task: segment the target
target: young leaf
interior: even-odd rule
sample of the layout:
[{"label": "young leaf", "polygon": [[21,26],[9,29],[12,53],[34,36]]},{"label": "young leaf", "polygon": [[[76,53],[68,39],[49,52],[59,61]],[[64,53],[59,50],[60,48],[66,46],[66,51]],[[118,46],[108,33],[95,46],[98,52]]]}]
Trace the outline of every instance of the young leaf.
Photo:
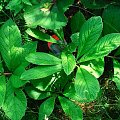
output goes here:
[{"label": "young leaf", "polygon": [[49,98],[42,103],[39,109],[39,116],[38,120],[43,120],[48,118],[52,112],[54,108],[55,101],[55,97],[51,97]]},{"label": "young leaf", "polygon": [[64,70],[67,75],[69,75],[74,69],[76,65],[75,57],[72,55],[74,54],[62,52],[61,56],[62,60],[62,65]]},{"label": "young leaf", "polygon": [[60,65],[50,66],[41,66],[30,69],[26,71],[21,75],[21,79],[24,80],[30,80],[42,78],[49,76],[59,71],[61,71],[62,68],[61,63]]},{"label": "young leaf", "polygon": [[80,12],[78,12],[72,17],[71,22],[71,27],[72,33],[75,33],[80,31],[81,27],[85,21],[85,18],[83,14],[81,13],[83,12],[78,11]]},{"label": "young leaf", "polygon": [[35,29],[31,29],[29,28],[26,30],[27,34],[28,34],[33,37],[40,40],[48,42],[56,43],[56,40],[50,36],[44,33],[39,30]]},{"label": "young leaf", "polygon": [[75,103],[64,97],[59,97],[59,98],[62,108],[66,114],[67,115],[72,119],[70,120],[83,120],[83,116],[82,111],[80,107],[81,106],[76,105]]},{"label": "young leaf", "polygon": [[83,62],[88,61],[94,59],[100,58],[105,56],[109,54],[112,50],[116,49],[120,44],[120,34],[118,33],[114,33],[106,35],[105,36],[98,40],[94,46],[84,55],[82,57],[79,61],[79,62]]},{"label": "young leaf", "polygon": [[7,89],[4,103],[2,108],[7,116],[12,120],[21,120],[24,115],[25,115],[25,111],[27,106],[27,100],[25,94],[19,89],[15,89],[11,86],[11,82],[9,81],[7,84]]},{"label": "young leaf", "polygon": [[0,76],[0,108],[1,108],[5,99],[6,87],[6,81],[5,76],[1,75],[3,76]]},{"label": "young leaf", "polygon": [[93,46],[100,36],[101,35],[103,24],[102,26],[102,21],[101,17],[92,17],[84,23],[80,31],[79,36],[79,42],[78,51],[77,58],[81,57],[82,55],[89,51],[92,46],[93,48]]},{"label": "young leaf", "polygon": [[61,59],[58,58],[54,56],[47,53],[41,52],[36,52],[34,53],[30,53],[26,58],[27,61],[34,64],[41,65],[56,65],[61,64]]},{"label": "young leaf", "polygon": [[[10,19],[9,20],[5,22],[3,26],[1,27],[0,32],[0,50],[3,58],[6,64],[10,71],[10,69],[15,69],[15,67],[17,67],[19,65],[20,61],[19,55],[21,55],[22,49],[20,48],[21,44],[21,37],[20,32],[18,28],[14,22]],[[11,65],[11,64],[13,60],[15,60],[14,65]],[[19,57],[19,61],[18,59]]]},{"label": "young leaf", "polygon": [[97,79],[91,74],[86,70],[83,68],[82,69],[82,64],[80,69],[79,67],[76,74],[75,82],[75,86],[76,94],[79,95],[80,99],[82,99],[86,102],[89,102],[96,99],[97,96],[100,89],[99,83]]}]

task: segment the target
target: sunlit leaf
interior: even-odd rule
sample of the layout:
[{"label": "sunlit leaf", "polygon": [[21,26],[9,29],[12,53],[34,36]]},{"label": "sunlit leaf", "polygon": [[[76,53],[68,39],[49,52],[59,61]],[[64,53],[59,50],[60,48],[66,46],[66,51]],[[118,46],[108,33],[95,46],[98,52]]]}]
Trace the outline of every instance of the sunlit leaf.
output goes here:
[{"label": "sunlit leaf", "polygon": [[75,103],[64,97],[59,97],[60,103],[62,107],[63,110],[66,114],[67,115],[72,119],[70,120],[83,120],[82,110],[81,109],[79,105],[78,107]]},{"label": "sunlit leaf", "polygon": [[38,120],[43,120],[48,118],[52,112],[54,108],[54,106],[55,98],[53,97],[51,97],[49,98],[43,102],[40,106],[39,111],[39,116]]},{"label": "sunlit leaf", "polygon": [[86,70],[80,66],[80,69],[79,67],[76,74],[75,83],[75,90],[77,95],[79,95],[80,99],[82,99],[87,102],[89,102],[96,99],[97,96],[99,92],[100,88],[100,86],[98,80],[91,74]]}]

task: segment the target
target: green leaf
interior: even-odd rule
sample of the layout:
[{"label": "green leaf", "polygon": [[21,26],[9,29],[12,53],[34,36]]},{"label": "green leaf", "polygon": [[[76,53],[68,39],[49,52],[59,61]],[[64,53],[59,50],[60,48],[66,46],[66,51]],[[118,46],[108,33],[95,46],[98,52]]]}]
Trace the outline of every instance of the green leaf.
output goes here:
[{"label": "green leaf", "polygon": [[30,53],[26,58],[27,61],[34,64],[41,65],[56,65],[61,64],[61,59],[58,58],[54,56],[47,53],[41,52],[36,52],[34,53]]},{"label": "green leaf", "polygon": [[70,44],[69,42],[68,49],[71,53],[76,51],[77,46],[79,45],[79,40],[78,42],[79,38],[79,33],[75,33],[71,35],[71,38],[72,42]]},{"label": "green leaf", "polygon": [[76,105],[75,103],[64,97],[59,97],[59,98],[62,108],[66,114],[67,115],[72,119],[70,120],[83,120],[83,114],[81,109],[80,106]]},{"label": "green leaf", "polygon": [[74,83],[69,83],[71,84],[67,84],[67,86],[66,86],[63,94],[65,94],[63,95],[71,99],[72,100],[77,101],[81,103],[85,103],[86,101],[81,98],[80,98],[78,94],[76,94]]},{"label": "green leaf", "polygon": [[30,69],[26,71],[21,75],[21,79],[24,80],[30,80],[42,78],[49,76],[59,71],[61,71],[62,67],[61,65],[57,65],[53,66],[41,66]]},{"label": "green leaf", "polygon": [[93,46],[100,36],[101,35],[103,24],[102,26],[102,21],[101,17],[92,17],[86,21],[83,25],[80,31],[79,38],[79,42],[78,51],[77,58],[81,57],[82,55],[89,51],[92,46],[93,48]]},{"label": "green leaf", "polygon": [[109,34],[105,36],[98,40],[94,46],[95,47],[93,47],[84,55],[82,57],[79,62],[83,62],[99,58],[103,57],[107,55],[113,50],[117,48],[120,44],[120,34],[118,33],[111,33],[113,34]]},{"label": "green leaf", "polygon": [[24,14],[24,16],[26,23],[28,27],[34,27],[34,28],[38,26],[40,26],[46,29],[52,29],[50,30],[59,29],[66,25],[67,21],[65,16],[64,15],[61,11],[60,12],[58,8],[55,4],[51,9],[51,10],[45,8],[43,5],[39,4],[40,5],[36,5],[28,8],[27,9]]},{"label": "green leaf", "polygon": [[68,1],[61,0],[57,0],[56,2],[59,9],[60,10],[62,11],[60,12],[65,12],[69,7],[71,5],[74,3],[74,0],[66,0]]},{"label": "green leaf", "polygon": [[120,31],[120,23],[119,25],[120,17],[120,7],[118,6],[113,5],[109,5],[106,9],[105,8],[102,17],[103,15],[103,21],[104,25],[103,30],[104,35],[111,33],[119,33]]},{"label": "green leaf", "polygon": [[48,42],[56,43],[56,40],[50,36],[44,33],[39,30],[35,29],[31,29],[29,28],[26,30],[27,34],[28,34],[33,37],[40,40]]},{"label": "green leaf", "polygon": [[9,9],[15,11],[14,14],[15,15],[20,12],[20,11],[23,7],[22,1],[20,0],[10,0],[10,1],[6,7],[6,9]]},{"label": "green leaf", "polygon": [[114,81],[118,89],[120,90],[120,63],[116,61],[114,61],[114,76],[112,80],[113,81]]},{"label": "green leaf", "polygon": [[9,81],[7,84],[7,89],[5,98],[5,102],[4,102],[2,110],[3,109],[5,113],[5,115],[6,115],[12,120],[21,120],[24,115],[25,115],[25,111],[27,106],[27,100],[25,94],[19,89],[15,89],[11,86],[11,82]]},{"label": "green leaf", "polygon": [[55,100],[55,98],[53,97],[51,97],[49,98],[42,103],[39,109],[39,116],[38,120],[43,120],[48,118],[52,112],[54,108]]},{"label": "green leaf", "polygon": [[78,11],[71,19],[71,27],[72,33],[74,33],[79,32],[82,26],[85,21],[85,18],[81,11]]},{"label": "green leaf", "polygon": [[64,70],[67,75],[71,74],[71,73],[74,69],[76,65],[75,57],[72,55],[74,54],[62,52],[61,56],[62,60],[62,65]]},{"label": "green leaf", "polygon": [[46,91],[46,88],[47,90],[52,83],[53,83],[54,79],[55,78],[57,77],[49,76],[41,79],[33,80],[30,81],[33,86],[41,91]]},{"label": "green leaf", "polygon": [[[5,24],[1,27],[0,32],[0,50],[3,58],[6,64],[9,69],[10,71],[10,69],[14,69],[19,65],[20,61],[19,55],[22,53],[22,48],[20,48],[21,44],[22,40],[21,42],[21,37],[20,32],[18,28],[14,22],[10,19],[9,20],[5,22]],[[14,60],[14,66],[13,64],[12,60],[13,62]]]},{"label": "green leaf", "polygon": [[22,0],[23,3],[28,5],[32,5],[30,1],[28,0]]},{"label": "green leaf", "polygon": [[79,67],[76,74],[75,83],[75,89],[78,96],[79,94],[80,99],[82,99],[86,102],[90,102],[96,99],[97,96],[100,89],[99,83],[97,79],[91,74],[86,70],[83,68],[82,69],[82,64],[80,69]]},{"label": "green leaf", "polygon": [[[10,59],[10,70],[14,71],[22,62],[23,58],[24,49],[21,47],[13,47],[11,48]],[[9,54],[9,51],[8,52]],[[8,62],[9,62],[9,61],[8,60]]]},{"label": "green leaf", "polygon": [[[38,91],[40,90],[36,89],[35,88],[31,86],[27,86],[26,88],[25,86],[25,90],[29,97],[35,100],[41,100],[46,98],[50,96],[50,93],[48,92]],[[48,88],[47,90],[49,90]]]},{"label": "green leaf", "polygon": [[95,59],[84,63],[82,63],[82,67],[84,64],[84,69],[86,69],[88,71],[97,78],[98,78],[103,74],[104,68],[104,58],[97,58],[99,59]]},{"label": "green leaf", "polygon": [[14,75],[10,76],[9,80],[10,80],[13,86],[13,87],[17,88],[21,87],[27,83],[27,81],[24,81],[19,78],[21,77],[13,74]]},{"label": "green leaf", "polygon": [[112,4],[112,1],[104,0],[105,1],[101,0],[81,0],[81,3],[87,8],[94,9],[98,9],[103,8],[111,2]]},{"label": "green leaf", "polygon": [[1,108],[5,99],[6,87],[6,81],[5,76],[1,75],[3,76],[0,76],[0,108]]}]

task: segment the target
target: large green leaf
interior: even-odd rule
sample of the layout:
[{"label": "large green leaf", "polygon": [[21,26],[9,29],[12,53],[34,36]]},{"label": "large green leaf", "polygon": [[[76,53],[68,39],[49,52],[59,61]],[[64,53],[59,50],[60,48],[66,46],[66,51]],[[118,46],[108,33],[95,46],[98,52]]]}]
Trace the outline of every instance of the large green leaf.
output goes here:
[{"label": "large green leaf", "polygon": [[76,75],[75,82],[75,86],[76,94],[79,95],[80,99],[82,99],[86,102],[89,102],[96,99],[97,96],[100,89],[99,83],[97,79],[91,74],[86,70],[83,68],[82,69],[82,64],[80,68],[78,68]]},{"label": "large green leaf", "polygon": [[76,65],[75,56],[74,58],[73,54],[64,52],[63,51],[61,55],[62,61],[62,65],[64,70],[67,75],[69,75],[74,69]]},{"label": "large green leaf", "polygon": [[2,108],[7,116],[12,120],[21,120],[24,115],[25,115],[25,111],[27,106],[27,100],[25,94],[19,89],[15,89],[11,86],[11,82],[9,81],[7,84],[7,89],[4,103]]},{"label": "large green leaf", "polygon": [[64,26],[65,26],[67,22],[66,18],[62,12],[60,11],[59,10],[57,6],[56,7],[56,3],[51,9],[49,7],[48,9],[44,7],[45,5],[45,3],[43,4],[36,5],[28,8],[27,9],[24,14],[24,17],[27,24],[27,26],[32,27],[36,27],[38,25],[44,28],[53,30],[55,29],[59,29]]},{"label": "large green leaf", "polygon": [[[16,24],[10,19],[9,20],[5,22],[5,24],[1,27],[0,32],[0,50],[3,58],[6,64],[9,69],[15,69],[15,67],[17,67],[20,63],[20,59],[22,58],[19,58],[19,56],[22,52],[22,48],[20,48],[21,44],[21,37],[20,32]],[[14,66],[13,64],[12,60],[13,62],[14,60]]]},{"label": "large green leaf", "polygon": [[51,97],[49,98],[42,103],[39,109],[39,116],[38,120],[41,120],[48,119],[48,118],[52,112],[54,108],[55,101],[55,97]]},{"label": "large green leaf", "polygon": [[41,66],[30,69],[26,71],[21,75],[21,79],[24,80],[30,80],[42,78],[46,77],[55,73],[59,71],[61,71],[62,67],[61,65],[56,65],[54,66]]},{"label": "large green leaf", "polygon": [[0,76],[0,109],[1,107],[2,106],[5,99],[6,87],[6,81],[5,76],[1,75],[3,76]]},{"label": "large green leaf", "polygon": [[98,40],[94,46],[95,47],[92,47],[85,55],[84,54],[80,60],[80,62],[82,62],[90,60],[99,58],[103,57],[107,55],[113,50],[117,48],[120,44],[120,34],[118,33],[111,33],[113,34],[109,34],[105,36]]},{"label": "large green leaf", "polygon": [[66,114],[67,115],[72,119],[70,120],[83,120],[83,116],[82,111],[80,107],[81,106],[76,105],[75,103],[64,97],[59,97],[59,98],[62,108]]},{"label": "large green leaf", "polygon": [[96,59],[83,63],[80,64],[84,65],[84,69],[86,69],[88,71],[97,78],[98,78],[103,74],[104,70],[104,58],[100,58]]},{"label": "large green leaf", "polygon": [[103,24],[104,22],[103,32],[105,35],[111,33],[115,33],[115,32],[119,33],[120,31],[120,23],[119,25],[120,17],[120,7],[119,6],[115,6],[111,5],[107,7],[104,11],[102,17],[103,15]]},{"label": "large green leaf", "polygon": [[120,63],[116,61],[114,61],[114,76],[112,80],[113,81],[114,81],[118,89],[120,90]]},{"label": "large green leaf", "polygon": [[39,30],[35,29],[31,29],[29,28],[26,30],[27,34],[28,34],[33,37],[40,40],[48,42],[56,43],[56,40],[50,36],[44,33]]},{"label": "large green leaf", "polygon": [[41,65],[56,65],[61,64],[61,59],[58,58],[54,56],[47,53],[41,52],[36,52],[34,53],[30,53],[26,58],[27,61],[34,64]]},{"label": "large green leaf", "polygon": [[72,33],[75,33],[80,31],[81,27],[85,21],[85,18],[83,14],[82,15],[82,11],[81,13],[80,11],[76,13],[71,19],[71,27]]},{"label": "large green leaf", "polygon": [[77,58],[81,57],[82,55],[89,51],[92,46],[93,48],[93,46],[100,36],[102,31],[102,25],[103,27],[102,22],[102,21],[101,17],[92,17],[84,23],[80,31],[79,38],[79,42],[78,51]]}]

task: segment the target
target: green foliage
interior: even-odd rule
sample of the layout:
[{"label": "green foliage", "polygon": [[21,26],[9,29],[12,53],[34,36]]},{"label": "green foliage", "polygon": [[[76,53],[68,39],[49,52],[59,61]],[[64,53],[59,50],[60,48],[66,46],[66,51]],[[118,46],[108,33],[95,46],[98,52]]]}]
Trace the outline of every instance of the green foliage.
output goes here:
[{"label": "green foliage", "polygon": [[67,75],[71,74],[71,73],[74,69],[76,65],[75,57],[72,55],[74,54],[62,52],[61,57],[62,61],[62,65],[64,70]]},{"label": "green foliage", "polygon": [[81,0],[82,4],[86,7],[92,9],[99,9],[104,7],[110,3],[114,2],[114,0],[109,2],[108,0],[103,0],[105,1],[101,0]]},{"label": "green foliage", "polygon": [[27,106],[27,100],[25,95],[22,90],[18,89],[16,89],[12,86],[10,80],[7,84],[6,89],[7,87],[6,91],[5,100],[2,108],[7,116],[12,120],[21,120],[21,118],[25,115],[25,111]]},{"label": "green foliage", "polygon": [[54,108],[55,98],[53,97],[51,97],[49,98],[41,104],[40,108],[39,109],[39,120],[47,119],[48,117],[48,115],[49,117],[52,112]]},{"label": "green foliage", "polygon": [[72,33],[74,33],[79,32],[81,27],[85,21],[85,18],[83,14],[81,13],[83,12],[78,11],[80,12],[78,12],[72,17],[71,21],[71,25]]},{"label": "green foliage", "polygon": [[117,48],[120,44],[119,40],[120,38],[120,34],[118,33],[111,33],[113,34],[109,34],[103,37],[97,41],[95,45],[94,45],[92,49],[88,50],[90,51],[88,52],[82,56],[82,59],[81,57],[80,62],[82,62],[98,58],[108,55],[111,51]]},{"label": "green foliage", "polygon": [[[9,20],[5,22],[5,24],[1,27],[0,32],[0,50],[3,58],[9,70],[12,70],[16,68],[20,63],[19,59],[20,60],[21,59],[20,55],[22,54],[23,49],[21,48],[20,47],[22,41],[21,38],[20,32],[18,28],[15,24],[10,18]],[[13,65],[11,61],[12,61],[15,60],[14,64]]]},{"label": "green foliage", "polygon": [[114,76],[112,80],[114,81],[118,89],[120,90],[120,63],[116,61],[114,61]]},{"label": "green foliage", "polygon": [[1,75],[3,76],[0,76],[0,106],[1,108],[3,104],[5,99],[6,87],[6,81],[5,76]]},{"label": "green foliage", "polygon": [[26,59],[27,61],[33,63],[33,64],[42,65],[57,65],[61,64],[61,59],[58,58],[52,55],[45,53],[39,52],[35,52],[37,53],[32,53],[27,56]]},{"label": "green foliage", "polygon": [[[120,66],[119,60],[120,52],[120,37],[119,30],[120,32],[119,17],[120,11],[119,6],[120,2],[116,0],[112,1],[104,0],[106,1],[98,0],[81,0],[81,3],[71,0],[40,0],[42,1],[34,0],[6,0],[1,2],[0,7],[0,77],[0,107],[8,118],[12,120],[22,120],[28,107],[27,104],[31,97],[36,105],[36,100],[41,103],[38,110],[35,108],[38,113],[38,118],[34,118],[40,120],[49,119],[54,109],[58,106],[63,109],[64,113],[72,120],[82,120],[87,112],[85,112],[87,104],[95,104],[100,98],[103,93],[103,89],[109,89],[105,74],[106,64],[108,61],[104,63],[104,57],[109,57],[116,60],[114,63],[114,75],[112,80],[116,85],[119,91],[120,89],[120,76],[119,72]],[[70,11],[73,7],[82,9],[80,11],[76,10],[74,15],[72,16]],[[101,80],[97,80],[102,77],[106,80],[104,85],[101,86]],[[59,51],[59,55],[54,53],[54,51]],[[70,25],[71,30],[65,28]],[[94,14],[98,14],[94,16],[90,17]],[[50,48],[46,49],[49,45]],[[106,73],[109,74],[110,70]],[[88,15],[88,13],[92,14]]]},{"label": "green foliage", "polygon": [[42,40],[48,42],[56,43],[55,39],[54,39],[50,36],[36,29],[30,29],[30,28],[26,30],[27,34],[28,34],[33,37],[37,39]]},{"label": "green foliage", "polygon": [[60,65],[48,66],[43,66],[35,67],[26,71],[21,75],[21,79],[24,80],[30,80],[42,78],[46,77],[60,71],[62,67],[61,68],[61,63]]},{"label": "green foliage", "polygon": [[[104,10],[102,17],[103,15],[104,25],[103,33],[106,34],[113,33],[117,33],[115,32],[119,33],[120,29],[120,24],[119,23],[120,19],[119,15],[120,17],[120,10],[119,6],[109,5],[111,6],[109,6],[105,9]],[[116,17],[117,16],[119,17]]]},{"label": "green foliage", "polygon": [[85,70],[83,66],[82,65],[80,69],[79,67],[76,74],[75,83],[75,87],[76,93],[80,98],[82,100],[86,102],[89,102],[95,99],[97,96],[100,89],[99,84],[96,78],[92,75],[86,70]]},{"label": "green foliage", "polygon": [[78,52],[77,56],[78,58],[84,54],[88,51],[89,51],[92,46],[93,46],[100,36],[102,31],[102,21],[101,17],[93,17],[91,18],[85,22],[80,30],[79,37],[79,41],[78,39],[79,44],[78,48]]},{"label": "green foliage", "polygon": [[63,97],[59,97],[60,102],[63,109],[66,114],[73,120],[82,120],[83,117],[81,108],[78,106],[73,102]]}]

